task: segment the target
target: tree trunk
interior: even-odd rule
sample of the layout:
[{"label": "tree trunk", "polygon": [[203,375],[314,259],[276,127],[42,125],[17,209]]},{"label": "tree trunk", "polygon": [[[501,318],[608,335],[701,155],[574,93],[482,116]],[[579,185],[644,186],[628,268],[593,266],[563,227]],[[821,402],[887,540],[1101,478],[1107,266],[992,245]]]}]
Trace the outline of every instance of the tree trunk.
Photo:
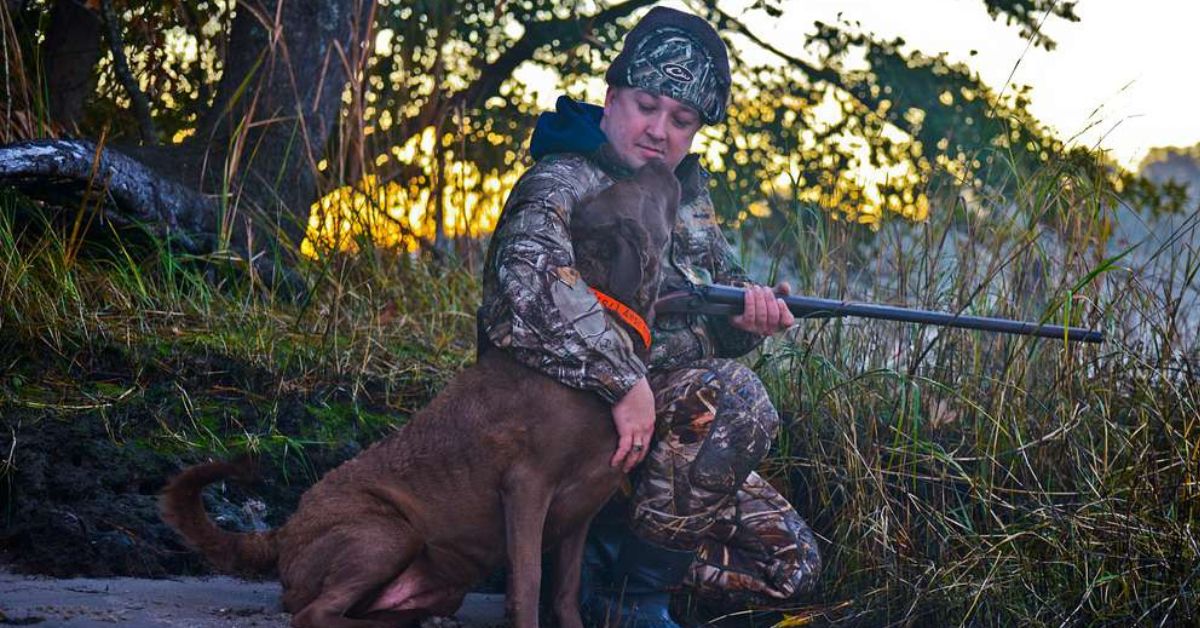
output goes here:
[{"label": "tree trunk", "polygon": [[[316,199],[317,167],[341,110],[341,97],[349,72],[366,52],[365,37],[373,18],[371,0],[245,0],[237,5],[224,72],[212,107],[200,121],[198,132],[179,148],[193,157],[178,174],[184,182],[210,192],[228,192],[228,211],[224,216],[223,233],[236,239],[284,236],[284,240],[297,245],[305,232],[310,204]],[[268,233],[246,233],[246,208]]]},{"label": "tree trunk", "polygon": [[[244,256],[271,263],[275,253],[289,263],[305,231],[310,206],[317,193],[317,165],[340,111],[340,97],[352,66],[367,51],[365,37],[372,20],[373,0],[244,0],[237,3],[224,71],[211,109],[202,116],[196,134],[180,145],[97,149],[92,142],[67,140],[26,142],[0,147],[0,185],[15,185],[35,197],[61,201],[63,190],[110,194],[103,210],[117,223],[140,222],[155,235],[171,237],[187,249],[198,252],[227,247]],[[79,206],[78,200],[61,204],[72,210]],[[74,2],[61,0],[56,7]]]},{"label": "tree trunk", "polygon": [[77,132],[85,101],[94,89],[95,67],[100,57],[101,23],[97,13],[89,9],[77,0],[58,0],[51,9],[50,21],[42,47],[51,119],[73,133]]}]

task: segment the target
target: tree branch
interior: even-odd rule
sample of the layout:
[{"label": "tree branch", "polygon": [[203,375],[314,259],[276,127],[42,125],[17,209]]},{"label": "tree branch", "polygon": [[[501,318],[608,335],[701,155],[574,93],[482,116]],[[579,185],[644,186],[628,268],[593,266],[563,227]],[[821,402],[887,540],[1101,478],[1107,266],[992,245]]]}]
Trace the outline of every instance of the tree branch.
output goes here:
[{"label": "tree branch", "polygon": [[819,68],[808,63],[781,50],[757,36],[742,22],[720,9],[714,9],[722,22],[731,26],[733,30],[741,34],[758,46],[779,57],[803,72],[815,81],[824,82],[845,91],[851,91],[843,82],[839,74],[833,70]]},{"label": "tree branch", "polygon": [[79,140],[38,140],[0,146],[0,185],[15,187],[33,198],[51,201],[60,206],[70,206],[69,199],[89,201],[88,194],[104,194],[104,217],[123,225],[139,224],[161,240],[169,239],[187,251],[197,253],[211,251],[217,202],[152,170],[140,162],[109,147],[100,148],[94,142]]},{"label": "tree branch", "polygon": [[[882,99],[872,97],[868,89],[862,89],[846,83],[841,75],[836,71],[826,68],[819,68],[801,59],[791,55],[781,50],[757,36],[742,22],[717,7],[716,12],[723,25],[728,25],[734,30],[765,50],[777,56],[804,73],[815,82],[822,82],[853,97],[865,106],[873,110],[877,109]],[[896,119],[894,114],[889,114],[888,118],[894,121]]]},{"label": "tree branch", "polygon": [[[178,4],[181,10],[187,28],[196,39],[198,48],[203,49],[207,40],[204,30],[204,22],[201,18],[192,4],[185,1]],[[206,106],[211,100],[211,93],[207,81],[202,79],[197,81],[198,101],[202,106]]]},{"label": "tree branch", "polygon": [[590,17],[568,17],[529,25],[520,39],[493,62],[482,69],[479,78],[452,98],[453,104],[463,104],[469,109],[479,106],[498,91],[504,80],[510,77],[517,67],[525,61],[531,59],[536,51],[557,39],[562,42],[562,49],[566,50],[581,44],[597,26],[609,23],[626,16],[639,8],[652,4],[654,0],[628,0],[623,3],[609,7]]},{"label": "tree branch", "polygon": [[[479,76],[464,89],[447,98],[431,96],[429,105],[422,108],[418,115],[405,121],[400,134],[402,143],[457,108],[462,107],[467,110],[479,107],[489,98],[497,93],[504,80],[508,79],[520,64],[533,58],[535,52],[557,40],[561,42],[562,49],[570,49],[582,43],[597,26],[609,23],[626,16],[640,8],[651,4],[656,0],[628,0],[623,3],[609,7],[590,17],[572,17],[555,19],[528,25],[522,37],[490,64],[481,67]],[[394,171],[385,173],[384,178],[393,179],[407,173],[413,175],[420,174],[419,170],[410,166],[399,166]],[[437,106],[431,106],[436,101]]]},{"label": "tree branch", "polygon": [[139,127],[143,142],[148,145],[158,145],[157,134],[150,111],[148,99],[139,86],[129,67],[120,32],[120,23],[113,9],[111,0],[101,0],[102,12],[107,29],[108,39],[113,58],[114,70],[129,96],[139,123]]}]

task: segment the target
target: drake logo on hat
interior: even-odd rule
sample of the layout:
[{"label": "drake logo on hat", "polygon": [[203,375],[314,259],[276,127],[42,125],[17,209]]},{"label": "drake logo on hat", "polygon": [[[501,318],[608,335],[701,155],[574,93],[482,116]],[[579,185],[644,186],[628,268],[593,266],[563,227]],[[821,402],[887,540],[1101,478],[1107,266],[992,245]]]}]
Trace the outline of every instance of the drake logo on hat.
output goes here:
[{"label": "drake logo on hat", "polygon": [[670,78],[674,80],[686,83],[691,83],[695,77],[688,69],[681,65],[676,63],[667,63],[660,66],[661,72]]}]

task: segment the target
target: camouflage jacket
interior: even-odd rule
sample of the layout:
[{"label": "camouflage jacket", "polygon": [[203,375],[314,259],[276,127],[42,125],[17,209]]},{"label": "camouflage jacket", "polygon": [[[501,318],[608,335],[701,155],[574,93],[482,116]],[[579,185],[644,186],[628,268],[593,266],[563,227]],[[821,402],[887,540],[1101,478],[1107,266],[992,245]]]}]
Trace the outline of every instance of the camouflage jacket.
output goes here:
[{"label": "camouflage jacket", "polygon": [[[621,398],[649,369],[671,369],[705,357],[739,357],[757,346],[763,337],[733,328],[726,317],[695,315],[662,315],[652,323],[653,339],[648,366],[635,355],[633,338],[607,315],[574,269],[574,257],[569,235],[571,211],[581,200],[633,173],[604,145],[590,154],[558,153],[545,156],[520,178],[508,198],[491,242],[484,270],[483,302],[479,312],[480,340],[510,351],[517,360],[570,386],[596,392],[611,403]],[[708,175],[692,154],[675,169],[683,191],[672,240],[664,263],[661,293],[693,283],[745,284],[747,279],[716,222],[712,200],[707,190]]]}]

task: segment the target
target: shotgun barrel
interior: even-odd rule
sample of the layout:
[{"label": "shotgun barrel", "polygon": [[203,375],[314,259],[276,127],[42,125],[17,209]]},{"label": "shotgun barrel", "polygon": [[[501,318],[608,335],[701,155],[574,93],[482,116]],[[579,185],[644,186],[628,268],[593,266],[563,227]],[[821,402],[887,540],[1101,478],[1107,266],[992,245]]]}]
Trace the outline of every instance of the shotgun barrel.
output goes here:
[{"label": "shotgun barrel", "polygon": [[[1089,329],[989,317],[973,316],[915,309],[887,305],[836,300],[802,296],[780,295],[796,318],[860,317],[981,330],[1059,339],[1075,342],[1103,343],[1103,332]],[[696,313],[726,315],[736,315],[742,312],[745,292],[742,288],[718,285],[693,285],[688,289],[661,295],[655,305],[656,313]]]}]

